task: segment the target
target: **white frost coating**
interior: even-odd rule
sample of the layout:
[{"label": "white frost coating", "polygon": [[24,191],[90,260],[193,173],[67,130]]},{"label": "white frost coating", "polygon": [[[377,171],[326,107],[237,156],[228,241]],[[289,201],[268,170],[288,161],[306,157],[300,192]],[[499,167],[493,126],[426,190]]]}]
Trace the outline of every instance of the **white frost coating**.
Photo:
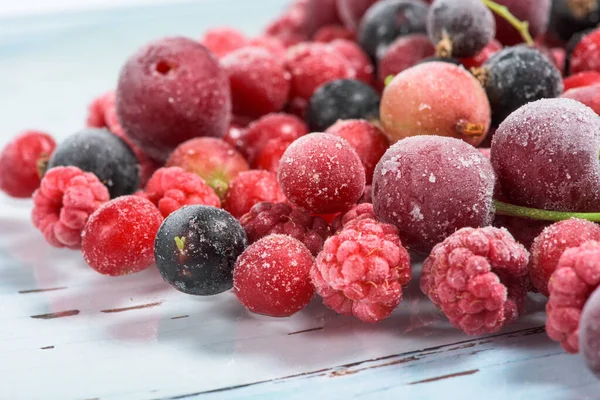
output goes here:
[{"label": "white frost coating", "polygon": [[415,221],[421,221],[425,218],[424,217],[421,212],[421,210],[419,206],[415,204],[410,214]]},{"label": "white frost coating", "polygon": [[436,178],[434,174],[432,172],[429,177],[429,182],[434,183],[436,182]]}]

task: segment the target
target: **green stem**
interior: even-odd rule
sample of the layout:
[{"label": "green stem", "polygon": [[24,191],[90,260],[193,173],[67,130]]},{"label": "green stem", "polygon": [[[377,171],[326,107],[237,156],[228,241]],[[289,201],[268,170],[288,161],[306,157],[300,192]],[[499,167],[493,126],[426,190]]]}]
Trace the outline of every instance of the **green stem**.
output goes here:
[{"label": "green stem", "polygon": [[573,218],[577,218],[587,220],[593,222],[600,222],[600,213],[588,213],[566,212],[551,211],[517,206],[494,200],[494,205],[496,210],[496,214],[501,215],[527,218],[535,220],[550,221],[556,222]]},{"label": "green stem", "polygon": [[526,44],[531,46],[535,44],[529,32],[529,25],[527,21],[521,21],[512,14],[507,7],[502,5],[498,4],[491,0],[481,0],[489,9],[503,18],[513,26],[520,33],[524,40]]}]

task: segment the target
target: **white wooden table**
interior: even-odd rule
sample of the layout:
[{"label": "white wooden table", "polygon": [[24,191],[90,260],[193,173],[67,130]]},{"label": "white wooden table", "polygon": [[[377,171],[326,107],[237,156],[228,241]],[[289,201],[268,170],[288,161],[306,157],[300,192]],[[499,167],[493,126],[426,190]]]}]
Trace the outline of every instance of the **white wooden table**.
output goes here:
[{"label": "white wooden table", "polygon": [[[600,399],[600,386],[579,357],[567,355],[544,335],[543,299],[530,298],[528,316],[498,334],[485,337],[468,337],[454,330],[420,293],[416,279],[410,286],[400,307],[389,319],[375,326],[351,318],[337,316],[315,300],[307,309],[291,318],[273,319],[249,314],[229,292],[210,298],[195,298],[178,293],[163,282],[155,268],[125,278],[106,278],[87,268],[78,252],[52,249],[29,223],[30,201],[15,201],[0,195],[0,399],[184,399],[207,398],[342,399],[346,398],[407,399]],[[148,40],[170,34],[183,34],[198,38],[208,26],[232,25],[252,35],[283,6],[286,0],[214,0],[199,3],[0,20],[0,147],[22,128],[44,128],[60,139],[82,127],[89,99],[113,87],[120,66],[127,55]]]}]

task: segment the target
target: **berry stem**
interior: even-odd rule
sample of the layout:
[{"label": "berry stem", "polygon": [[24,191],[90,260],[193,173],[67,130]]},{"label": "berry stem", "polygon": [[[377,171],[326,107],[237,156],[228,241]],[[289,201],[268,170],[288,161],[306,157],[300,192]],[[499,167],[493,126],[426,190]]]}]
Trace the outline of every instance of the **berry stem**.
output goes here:
[{"label": "berry stem", "polygon": [[521,21],[512,14],[507,7],[499,4],[491,0],[481,0],[489,9],[503,18],[513,26],[520,33],[524,40],[527,45],[532,46],[535,44],[530,34],[529,29],[529,25],[527,21]]},{"label": "berry stem", "polygon": [[501,215],[527,218],[535,220],[556,222],[566,220],[573,218],[577,218],[587,220],[593,222],[600,222],[600,213],[588,213],[564,212],[536,209],[513,205],[495,200],[494,201],[494,205],[496,210],[496,214]]}]

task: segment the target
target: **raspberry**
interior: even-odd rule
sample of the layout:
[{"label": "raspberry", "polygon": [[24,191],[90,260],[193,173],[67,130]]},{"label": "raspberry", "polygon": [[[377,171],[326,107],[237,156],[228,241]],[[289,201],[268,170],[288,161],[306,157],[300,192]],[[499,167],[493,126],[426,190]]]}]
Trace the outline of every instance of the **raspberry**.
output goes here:
[{"label": "raspberry", "polygon": [[548,285],[551,276],[554,272],[564,251],[570,248],[577,247],[587,241],[591,240],[600,241],[600,226],[588,221],[577,219],[571,219],[556,223],[544,229],[542,233],[536,238],[531,249],[531,261],[529,266],[531,279],[537,290],[545,296],[549,296]]},{"label": "raspberry", "polygon": [[354,40],[356,35],[351,31],[341,25],[334,24],[332,25],[326,25],[320,28],[314,35],[312,39],[315,42],[325,43],[329,43],[337,39]]},{"label": "raspberry", "polygon": [[161,213],[149,200],[138,196],[122,196],[100,206],[90,217],[82,233],[82,247],[83,257],[90,267],[104,275],[116,276],[134,273],[147,268],[154,263],[154,242],[156,234],[163,220]]},{"label": "raspberry", "polygon": [[65,247],[73,249],[81,248],[81,234],[90,215],[104,203],[111,199],[108,190],[94,174],[83,171],[76,167],[57,167],[48,170],[41,181],[40,187],[33,195],[33,203],[32,218],[34,226],[39,229],[50,244],[55,247]]},{"label": "raspberry", "polygon": [[311,271],[311,278],[318,294],[322,297],[326,306],[343,315],[353,315],[366,322],[376,322],[388,317],[402,299],[402,288],[408,284],[411,278],[411,266],[408,252],[402,245],[396,228],[392,225],[380,223],[372,219],[364,219],[351,222],[340,232],[326,241],[323,250],[318,256],[316,265]]},{"label": "raspberry", "polygon": [[262,202],[270,202],[275,203],[282,202],[286,202],[286,198],[282,192],[277,181],[277,176],[273,173],[268,171],[254,170],[240,173],[231,183],[225,197],[223,204],[223,208],[237,218],[241,218],[244,214],[248,213],[255,204]]},{"label": "raspberry", "polygon": [[313,213],[326,214],[345,211],[357,202],[364,190],[365,182],[364,168],[358,156],[352,147],[344,139],[325,133],[315,133],[301,137],[289,146],[281,160],[278,173],[278,178],[283,192],[292,204]]},{"label": "raspberry", "polygon": [[309,274],[315,262],[309,250],[299,241],[291,237],[283,235],[270,235],[258,241],[246,249],[237,260],[233,275],[235,295],[246,308],[255,313],[276,317],[285,317],[290,316],[306,307],[314,295],[314,289],[311,283]]},{"label": "raspberry", "polygon": [[339,79],[352,78],[356,77],[356,72],[351,63],[343,56],[330,46],[320,43],[302,43],[289,49],[286,58],[286,66],[291,75],[291,97],[299,97],[308,101],[316,90],[319,87],[328,82]]},{"label": "raspberry", "polygon": [[555,271],[551,276],[548,286],[549,300],[546,306],[547,317],[546,324],[546,330],[550,338],[561,343],[562,347],[568,352],[576,354],[579,350],[579,324],[582,308],[591,294],[600,285],[600,243],[595,241],[587,241],[580,246],[565,250],[559,260]]},{"label": "raspberry", "polygon": [[253,206],[251,210],[239,220],[247,235],[249,243],[253,243],[266,236],[272,234],[282,234],[290,236],[302,242],[311,252],[316,257],[321,250],[324,242],[330,235],[330,229],[328,223],[322,218],[318,217],[314,217],[302,210],[292,207],[285,203],[272,203],[262,202]]},{"label": "raspberry", "polygon": [[251,123],[245,131],[240,136],[237,148],[247,159],[251,167],[257,168],[262,153],[266,150],[279,147],[284,143],[286,148],[291,143],[302,136],[308,133],[308,128],[304,122],[298,118],[292,115],[281,113],[279,114],[269,114]]},{"label": "raspberry", "polygon": [[220,58],[230,53],[247,45],[248,44],[248,40],[243,33],[231,28],[216,28],[207,30],[200,42],[218,57]]},{"label": "raspberry", "polygon": [[280,40],[275,37],[265,36],[259,36],[254,38],[249,41],[248,46],[252,46],[261,48],[266,50],[274,56],[279,60],[285,59],[286,48]]},{"label": "raspberry", "polygon": [[253,47],[247,47],[230,53],[220,61],[229,76],[229,80],[232,94],[233,114],[256,118],[272,112],[280,111],[287,102],[290,86],[290,75],[284,68],[281,62],[266,50]]},{"label": "raspberry", "polygon": [[206,205],[216,207],[220,207],[220,202],[219,198],[212,188],[206,184],[202,178],[179,167],[159,168],[151,178],[148,183],[145,190],[145,195],[152,203],[156,205],[165,218],[175,211],[186,205]]},{"label": "raspberry", "polygon": [[514,322],[524,310],[527,291],[525,287],[529,255],[526,249],[514,240],[508,231],[491,227],[477,228],[464,228],[458,231],[436,246],[424,263],[420,285],[421,289],[448,318],[453,325],[471,335],[494,333],[507,324]]},{"label": "raspberry", "polygon": [[571,89],[588,86],[595,84],[600,84],[600,72],[594,71],[585,71],[570,76],[564,79],[564,90],[565,92]]},{"label": "raspberry", "polygon": [[155,171],[163,165],[153,160],[126,135],[118,120],[116,109],[116,96],[114,91],[109,91],[93,100],[88,109],[87,127],[108,128],[111,132],[125,141],[135,154],[140,164],[140,185],[145,186],[147,182]]},{"label": "raspberry", "polygon": [[0,153],[0,190],[13,197],[20,198],[29,198],[40,185],[40,178],[39,167],[48,160],[56,146],[55,142],[52,137],[45,133],[37,131],[25,131],[10,142]]},{"label": "raspberry", "polygon": [[389,141],[383,132],[374,125],[365,120],[347,120],[340,121],[328,128],[326,132],[345,139],[355,150],[365,168],[366,182],[367,186],[372,183],[373,173],[378,162],[385,153],[389,146]]},{"label": "raspberry", "polygon": [[600,72],[600,29],[596,29],[583,36],[571,54],[570,61],[570,73],[574,74],[585,71],[593,71]]},{"label": "raspberry", "polygon": [[343,229],[347,224],[355,220],[370,219],[376,220],[373,205],[369,203],[363,203],[355,206],[346,213],[338,215],[332,222],[332,231],[336,233]]},{"label": "raspberry", "polygon": [[350,40],[340,39],[336,39],[329,44],[330,47],[345,57],[355,70],[356,74],[356,79],[368,84],[372,84],[374,80],[374,71],[375,69],[368,55],[362,50],[358,44]]}]

